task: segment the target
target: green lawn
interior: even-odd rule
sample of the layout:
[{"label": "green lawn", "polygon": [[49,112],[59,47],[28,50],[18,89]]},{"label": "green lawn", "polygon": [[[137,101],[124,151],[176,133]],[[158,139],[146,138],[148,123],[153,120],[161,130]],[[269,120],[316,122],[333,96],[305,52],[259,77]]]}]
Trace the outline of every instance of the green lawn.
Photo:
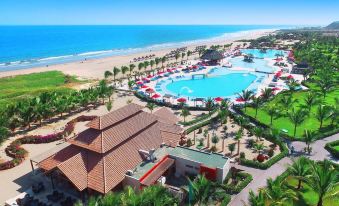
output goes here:
[{"label": "green lawn", "polygon": [[339,145],[335,146],[334,145],[334,149],[339,152]]},{"label": "green lawn", "polygon": [[65,92],[70,90],[69,84],[66,83],[66,79],[70,82],[79,82],[73,77],[66,77],[62,72],[58,71],[47,71],[49,72],[33,73],[34,74],[21,75],[12,77],[0,78],[0,109],[4,107],[6,104],[20,100],[20,99],[32,96],[37,95],[43,92],[52,91]]},{"label": "green lawn", "polygon": [[[294,202],[291,206],[297,206],[301,205],[314,206],[317,204],[319,198],[317,192],[313,191],[311,187],[305,183],[302,184],[302,188],[298,191],[296,188],[298,183],[298,180],[294,178],[290,177],[287,178],[287,183],[290,187],[294,191],[296,192],[299,200]],[[339,202],[339,198],[338,196],[330,198],[326,198],[326,196],[325,196],[323,205],[325,206],[329,206],[336,205],[337,202]],[[333,190],[337,192],[339,191],[339,186],[338,186],[333,189]]]},{"label": "green lawn", "polygon": [[[270,125],[270,117],[267,113],[262,107],[269,105],[270,106],[274,106],[278,108],[282,111],[280,117],[273,119],[273,123],[272,127],[280,130],[283,129],[288,129],[288,136],[293,136],[294,129],[294,125],[290,121],[287,115],[287,109],[280,106],[279,101],[283,95],[279,94],[277,96],[260,108],[258,110],[257,120],[267,125]],[[307,118],[301,125],[297,127],[296,138],[302,137],[305,128],[311,131],[319,131],[320,122],[316,119],[315,115],[317,108],[317,104],[311,108],[310,114]],[[297,109],[303,104],[305,104],[303,99],[307,95],[307,91],[301,91],[293,93],[292,98],[299,102],[294,103],[293,107]],[[324,103],[330,105],[335,105],[335,97],[339,98],[339,89],[337,88],[327,94],[326,98],[324,99]],[[245,113],[253,117],[255,116],[255,109],[248,107]],[[323,130],[330,126],[330,120],[326,120],[323,124]],[[321,95],[319,95],[319,99],[323,99]],[[312,88],[316,90],[315,86]],[[289,110],[292,108],[288,108]]]}]

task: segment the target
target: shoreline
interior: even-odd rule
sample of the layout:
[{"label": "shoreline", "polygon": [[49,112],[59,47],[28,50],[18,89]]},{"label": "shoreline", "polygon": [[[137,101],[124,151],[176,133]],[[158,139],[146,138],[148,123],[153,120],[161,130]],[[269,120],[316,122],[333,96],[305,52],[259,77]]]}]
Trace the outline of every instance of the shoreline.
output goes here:
[{"label": "shoreline", "polygon": [[[255,39],[273,32],[277,31],[279,29],[262,29],[264,30],[243,31],[241,36],[239,35],[232,37],[226,34],[222,36],[216,37],[209,39],[205,39],[181,43],[172,44],[172,46],[156,49],[148,51],[144,51],[133,53],[116,55],[112,56],[104,57],[91,58],[86,60],[79,60],[63,63],[56,64],[45,66],[40,66],[29,68],[12,70],[4,71],[0,71],[0,78],[13,76],[33,73],[56,70],[64,73],[69,75],[73,75],[78,77],[82,79],[86,79],[93,80],[100,79],[104,77],[104,72],[108,70],[112,70],[114,66],[119,67],[125,65],[129,65],[131,60],[138,57],[153,54],[155,54],[155,57],[161,57],[168,53],[174,49],[180,47],[186,47],[191,50],[200,45],[205,45],[210,46],[214,44],[223,44],[236,43],[232,46],[238,45],[243,43],[241,42],[237,44],[235,41],[242,39]],[[134,62],[134,64],[138,64],[140,62]],[[195,56],[190,57],[194,58]],[[168,61],[168,63],[172,61]]]}]

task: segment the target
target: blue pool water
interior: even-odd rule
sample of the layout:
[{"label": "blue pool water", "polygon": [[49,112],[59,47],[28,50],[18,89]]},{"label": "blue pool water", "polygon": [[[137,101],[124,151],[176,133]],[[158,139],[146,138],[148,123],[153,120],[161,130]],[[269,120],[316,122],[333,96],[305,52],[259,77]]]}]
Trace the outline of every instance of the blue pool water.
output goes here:
[{"label": "blue pool water", "polygon": [[269,66],[267,61],[263,59],[253,59],[254,62],[252,63],[248,63],[243,61],[243,57],[238,57],[236,58],[231,58],[229,61],[232,65],[234,67],[248,68],[252,69],[256,69],[256,71],[264,72],[268,73],[272,73],[275,71],[273,67]]},{"label": "blue pool water", "polygon": [[281,54],[285,56],[286,54],[286,52],[279,50],[270,49],[266,50],[266,53],[262,53],[259,49],[242,49],[241,52],[247,54],[252,54],[254,57],[259,58],[276,58],[275,54]]},{"label": "blue pool water", "polygon": [[241,91],[248,88],[255,80],[257,76],[252,74],[246,73],[229,73],[229,74],[217,76],[208,77],[203,79],[193,79],[195,80],[190,79],[177,81],[173,82],[166,85],[166,90],[170,91],[173,94],[177,96],[194,97],[200,97],[205,98],[212,97],[210,98],[217,97],[227,97],[232,96]]},{"label": "blue pool water", "polygon": [[211,26],[199,25],[151,25],[147,26],[123,25],[114,25],[110,26],[0,26],[0,71],[10,70],[61,63],[84,60],[86,58],[95,58],[133,53],[143,51],[157,50],[157,49],[182,46],[188,43],[194,42],[203,44],[215,38],[228,39],[254,30],[287,28],[285,26],[263,25],[209,25]]}]

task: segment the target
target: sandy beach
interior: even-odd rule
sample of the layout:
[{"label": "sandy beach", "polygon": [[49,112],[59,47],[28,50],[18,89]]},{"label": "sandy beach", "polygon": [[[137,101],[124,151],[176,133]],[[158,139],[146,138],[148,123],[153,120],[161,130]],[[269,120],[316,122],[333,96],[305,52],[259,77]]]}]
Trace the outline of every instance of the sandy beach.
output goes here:
[{"label": "sandy beach", "polygon": [[[127,55],[123,55],[108,57],[68,63],[63,64],[59,64],[41,67],[0,72],[0,78],[5,77],[39,72],[56,70],[64,72],[66,74],[78,76],[82,79],[89,79],[93,80],[100,79],[104,77],[104,72],[108,70],[112,70],[114,66],[119,67],[125,65],[129,65],[131,60],[135,58],[152,54],[155,54],[156,57],[161,57],[175,49],[176,48],[168,48],[164,49],[153,51],[137,53]],[[208,46],[217,44],[222,45],[231,43],[235,46],[244,43],[242,42],[234,42],[241,39],[254,39],[266,35],[275,31],[271,29],[267,30],[256,30],[252,32],[248,32],[233,38],[227,37],[229,38],[208,41],[204,43],[195,43],[184,45],[182,46],[187,46],[189,50],[193,50],[196,46],[201,45],[206,45]],[[191,56],[190,59],[196,58],[198,56]],[[138,65],[138,62],[134,63]]]}]

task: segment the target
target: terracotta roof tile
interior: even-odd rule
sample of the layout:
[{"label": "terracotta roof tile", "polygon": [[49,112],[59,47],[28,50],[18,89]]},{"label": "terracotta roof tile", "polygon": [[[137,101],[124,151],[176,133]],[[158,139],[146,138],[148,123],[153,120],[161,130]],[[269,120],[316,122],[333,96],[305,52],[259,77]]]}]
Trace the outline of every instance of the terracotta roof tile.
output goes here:
[{"label": "terracotta roof tile", "polygon": [[171,158],[166,157],[166,159],[158,165],[157,166],[146,178],[141,181],[142,184],[148,186],[149,186],[155,183],[164,173],[168,169],[174,164],[175,160]]},{"label": "terracotta roof tile", "polygon": [[171,110],[166,107],[163,107],[153,113],[154,115],[158,117],[160,121],[163,121],[170,124],[177,124],[175,123],[179,122],[179,118],[171,111],[173,110]]}]

